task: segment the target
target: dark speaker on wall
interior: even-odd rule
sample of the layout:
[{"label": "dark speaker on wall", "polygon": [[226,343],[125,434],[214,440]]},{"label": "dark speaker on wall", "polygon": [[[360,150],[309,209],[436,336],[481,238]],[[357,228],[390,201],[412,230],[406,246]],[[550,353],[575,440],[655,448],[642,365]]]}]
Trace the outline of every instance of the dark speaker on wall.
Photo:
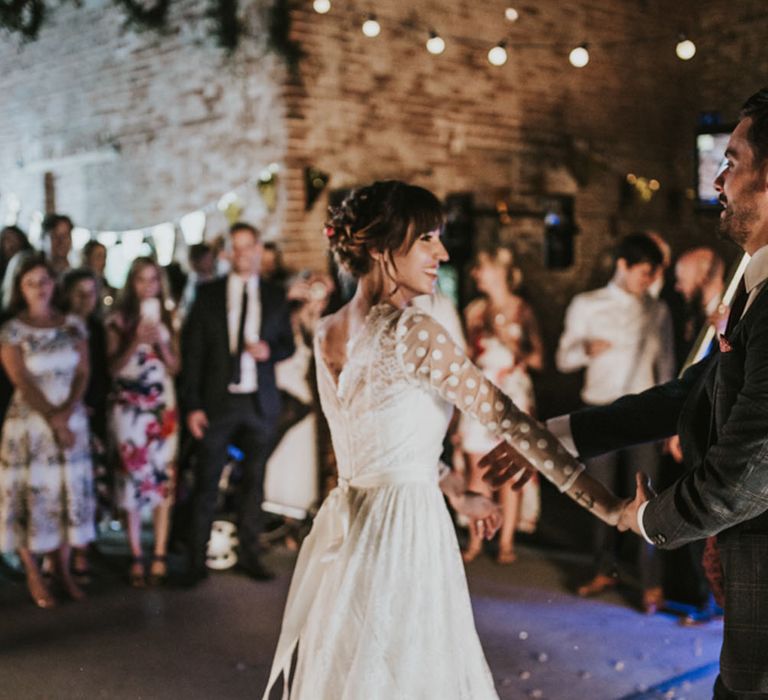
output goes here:
[{"label": "dark speaker on wall", "polygon": [[472,193],[451,193],[446,196],[444,202],[446,221],[443,237],[444,245],[451,256],[461,258],[467,257],[471,254],[474,231],[474,202]]},{"label": "dark speaker on wall", "polygon": [[569,267],[573,264],[574,252],[573,238],[577,231],[574,221],[574,201],[572,196],[555,196],[543,198],[542,202],[544,213],[545,236],[544,247],[545,265],[550,269],[564,269]]}]

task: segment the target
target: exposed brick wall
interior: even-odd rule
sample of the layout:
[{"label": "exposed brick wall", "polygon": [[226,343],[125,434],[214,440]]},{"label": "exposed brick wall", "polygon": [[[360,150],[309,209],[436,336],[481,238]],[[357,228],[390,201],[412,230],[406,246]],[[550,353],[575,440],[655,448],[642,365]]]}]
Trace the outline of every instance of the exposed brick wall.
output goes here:
[{"label": "exposed brick wall", "polygon": [[737,3],[728,3],[721,0],[703,0],[699,11],[701,36],[697,43],[699,49],[697,57],[700,90],[699,103],[702,110],[720,112],[723,123],[735,122],[740,106],[747,97],[759,89],[768,85],[768,51],[765,40],[768,29],[768,16],[764,3],[754,0],[742,0]]},{"label": "exposed brick wall", "polygon": [[[175,30],[162,37],[149,32],[136,33],[123,29],[123,16],[110,1],[91,0],[82,9],[67,3],[58,8],[37,41],[19,47],[15,38],[3,37],[0,41],[0,96],[4,113],[0,125],[0,196],[13,192],[23,201],[21,224],[26,226],[32,211],[44,208],[43,177],[47,169],[55,174],[56,207],[72,215],[76,222],[93,229],[120,230],[160,223],[216,201],[221,195],[258,173],[260,167],[283,158],[286,136],[280,87],[284,70],[274,55],[265,55],[262,41],[246,40],[232,61],[205,36],[204,2],[172,3]],[[214,230],[225,225],[221,215],[210,223]],[[242,198],[257,203],[257,196]]]}]

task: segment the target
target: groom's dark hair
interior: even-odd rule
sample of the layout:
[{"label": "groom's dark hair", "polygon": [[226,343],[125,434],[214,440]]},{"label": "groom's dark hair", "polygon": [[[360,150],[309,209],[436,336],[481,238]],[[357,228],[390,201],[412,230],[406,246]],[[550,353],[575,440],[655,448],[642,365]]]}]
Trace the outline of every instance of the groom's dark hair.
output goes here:
[{"label": "groom's dark hair", "polygon": [[763,88],[749,97],[742,107],[740,114],[740,119],[751,118],[753,122],[747,132],[747,139],[753,152],[756,167],[762,166],[768,158],[768,88]]}]

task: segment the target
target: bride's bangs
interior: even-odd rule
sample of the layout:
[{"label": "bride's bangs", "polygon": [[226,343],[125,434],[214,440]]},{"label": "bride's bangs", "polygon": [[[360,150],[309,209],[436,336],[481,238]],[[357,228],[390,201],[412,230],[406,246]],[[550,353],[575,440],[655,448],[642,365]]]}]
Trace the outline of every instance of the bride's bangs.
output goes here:
[{"label": "bride's bangs", "polygon": [[411,186],[405,204],[404,218],[408,221],[407,231],[404,243],[406,251],[410,249],[419,236],[437,229],[442,230],[445,221],[445,217],[441,203],[433,193],[421,187]]}]

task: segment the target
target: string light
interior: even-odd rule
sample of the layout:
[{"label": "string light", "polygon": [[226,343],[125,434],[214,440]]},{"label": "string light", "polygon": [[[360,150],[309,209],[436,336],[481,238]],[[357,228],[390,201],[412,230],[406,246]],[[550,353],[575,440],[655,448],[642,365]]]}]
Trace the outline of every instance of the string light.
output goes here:
[{"label": "string light", "polygon": [[429,52],[434,55],[440,55],[445,51],[446,45],[444,40],[433,30],[430,30],[429,38],[426,43],[426,47]]},{"label": "string light", "polygon": [[488,61],[493,65],[499,67],[504,65],[508,59],[508,54],[506,48],[506,41],[501,41],[489,50],[488,55]]},{"label": "string light", "polygon": [[362,30],[365,36],[372,38],[378,37],[381,31],[381,27],[374,14],[370,14],[362,26]]},{"label": "string light", "polygon": [[588,63],[590,58],[586,42],[572,50],[569,55],[569,60],[572,66],[579,68],[584,68]]},{"label": "string light", "polygon": [[[490,64],[497,67],[505,65],[509,59],[507,40],[503,40],[489,49],[487,58]],[[675,47],[676,54],[680,60],[687,61],[695,56],[698,47],[681,32]],[[580,68],[586,67],[591,59],[587,43],[582,43],[569,52],[569,61],[573,67]],[[445,52],[447,45],[446,40],[432,29],[425,43],[429,54],[439,55]],[[370,12],[362,24],[362,33],[370,39],[380,36],[382,28],[375,14]],[[556,51],[557,43],[515,41],[516,49],[543,49],[550,48]],[[312,7],[318,14],[325,14],[331,11],[333,0],[312,0]],[[520,10],[508,4],[504,9],[505,20],[511,23],[517,22],[522,16]],[[448,38],[465,43],[473,42],[479,44],[482,40],[463,36],[459,37],[453,36]],[[400,21],[402,29],[413,29],[413,22]],[[628,39],[627,42],[617,41],[605,42],[605,47],[632,42]],[[660,35],[655,39],[662,40],[664,36]]]},{"label": "string light", "polygon": [[679,59],[686,61],[694,57],[696,50],[694,42],[686,38],[685,35],[681,34],[675,50]]}]

